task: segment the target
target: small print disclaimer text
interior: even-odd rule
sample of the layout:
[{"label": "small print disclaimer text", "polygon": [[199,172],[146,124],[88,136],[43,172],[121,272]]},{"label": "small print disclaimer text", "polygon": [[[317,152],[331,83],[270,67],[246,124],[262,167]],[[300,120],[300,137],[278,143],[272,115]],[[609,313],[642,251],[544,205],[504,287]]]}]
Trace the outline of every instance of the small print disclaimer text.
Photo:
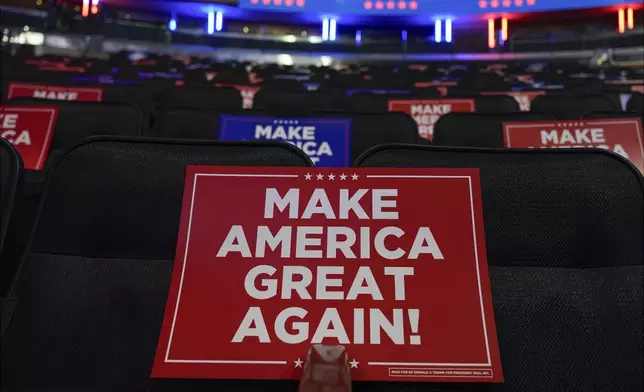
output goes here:
[{"label": "small print disclaimer text", "polygon": [[432,378],[466,377],[485,378],[493,378],[493,371],[490,369],[469,369],[435,368],[389,368],[389,377],[409,377]]}]

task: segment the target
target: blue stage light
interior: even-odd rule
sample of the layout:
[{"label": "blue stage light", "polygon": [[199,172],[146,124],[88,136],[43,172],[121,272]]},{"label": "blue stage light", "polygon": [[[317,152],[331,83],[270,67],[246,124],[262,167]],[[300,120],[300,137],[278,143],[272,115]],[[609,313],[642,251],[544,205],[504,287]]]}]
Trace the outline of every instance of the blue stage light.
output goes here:
[{"label": "blue stage light", "polygon": [[439,43],[442,42],[442,24],[440,19],[437,19],[435,22],[435,35],[434,33],[435,42]]},{"label": "blue stage light", "polygon": [[208,13],[208,21],[207,30],[208,34],[213,34],[215,29],[215,13],[211,11],[211,12]]},{"label": "blue stage light", "polygon": [[323,18],[322,29],[322,39],[323,41],[327,41],[329,38],[329,19],[327,18]]},{"label": "blue stage light", "polygon": [[168,29],[171,31],[175,31],[177,27],[177,23],[176,18],[173,14],[168,24]]},{"label": "blue stage light", "polygon": [[329,40],[331,41],[335,41],[336,39],[336,20],[332,18],[329,22]]},{"label": "blue stage light", "polygon": [[450,19],[446,19],[445,22],[445,42],[451,43],[452,41],[452,20]]},{"label": "blue stage light", "polygon": [[217,12],[216,15],[216,23],[215,27],[216,31],[220,32],[223,28],[223,12]]},{"label": "blue stage light", "polygon": [[401,35],[402,37],[402,41],[405,42],[406,42],[408,37],[408,33],[407,30],[403,30]]},{"label": "blue stage light", "polygon": [[361,43],[362,37],[361,31],[359,30],[357,30],[355,36],[356,47],[357,45],[358,47]]}]

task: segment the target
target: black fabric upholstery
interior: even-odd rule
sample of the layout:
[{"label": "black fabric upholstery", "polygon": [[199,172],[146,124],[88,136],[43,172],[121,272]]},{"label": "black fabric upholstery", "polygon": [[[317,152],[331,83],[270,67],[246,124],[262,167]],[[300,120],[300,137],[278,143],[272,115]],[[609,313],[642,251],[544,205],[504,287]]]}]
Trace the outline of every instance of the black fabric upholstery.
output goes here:
[{"label": "black fabric upholstery", "polygon": [[595,119],[616,118],[623,118],[642,117],[644,114],[637,113],[633,112],[612,112],[596,111],[585,114],[582,118],[585,119]]},{"label": "black fabric upholstery", "polygon": [[132,105],[120,103],[105,103],[60,101],[29,99],[13,99],[9,101],[11,105],[22,106],[36,106],[40,105],[55,106],[59,108],[59,113],[46,164],[46,167],[65,151],[86,138],[92,136],[106,135],[133,136],[140,136],[142,128],[142,120],[140,112]]},{"label": "black fabric upholstery", "polygon": [[23,165],[22,159],[11,143],[0,137],[0,252],[3,248],[3,245],[14,203],[20,180],[22,175]]},{"label": "black fabric upholstery", "polygon": [[505,95],[481,95],[475,97],[476,111],[478,113],[515,113],[520,111],[520,107],[517,101],[513,97]]},{"label": "black fabric upholstery", "polygon": [[[599,150],[561,150],[553,151],[464,149],[429,146],[383,146],[364,154],[356,164],[361,167],[480,168],[483,212],[496,322],[505,380],[504,384],[471,386],[466,390],[489,391],[641,391],[644,378],[643,326],[644,322],[644,188],[642,176],[631,164],[614,154]],[[386,384],[374,386],[373,391],[433,391],[434,387],[420,384],[401,387]]]},{"label": "black fabric upholstery", "polygon": [[594,111],[615,112],[620,112],[621,108],[617,106],[607,97],[603,95],[578,95],[555,94],[551,95],[545,95],[537,96],[531,104],[531,111],[534,112],[547,114],[552,116],[558,120],[572,120],[579,119],[586,114]]},{"label": "black fabric upholstery", "polygon": [[273,115],[280,116],[294,116],[329,110],[333,110],[337,109],[336,105],[331,94],[323,92],[303,91],[284,91],[268,88],[263,88],[256,93],[254,100],[254,109],[265,111]]},{"label": "black fabric upholstery", "polygon": [[[300,151],[284,143],[238,143],[108,139],[87,141],[65,154],[52,170],[34,238],[21,270],[13,293],[18,299],[18,304],[2,342],[2,391],[9,391],[246,391],[272,390],[254,382],[198,382],[150,380],[150,372],[167,297],[178,232],[186,165],[309,166],[312,162]],[[272,389],[283,392],[285,382]]]},{"label": "black fabric upholstery", "polygon": [[553,120],[549,116],[537,113],[524,112],[508,113],[462,113],[452,112],[440,117],[434,126],[434,132],[432,142],[436,145],[470,147],[504,148],[503,127],[503,122],[528,121],[542,121]]},{"label": "black fabric upholstery", "polygon": [[238,110],[242,108],[242,100],[241,93],[236,89],[232,87],[203,88],[187,87],[177,87],[164,90],[156,94],[154,98],[159,107],[166,109],[176,107],[188,107],[209,109],[230,110]]},{"label": "black fabric upholstery", "polygon": [[203,139],[204,140],[217,140],[219,131],[220,119],[223,114],[230,114],[250,116],[265,116],[265,113],[254,111],[240,110],[223,112],[210,109],[195,109],[194,108],[174,108],[159,112],[155,115],[154,128],[150,134],[150,136],[165,138]]},{"label": "black fabric upholstery", "polygon": [[644,94],[634,92],[631,96],[627,103],[627,107],[626,108],[628,112],[633,112],[641,114],[639,115],[644,115]]},{"label": "black fabric upholstery", "polygon": [[375,114],[353,114],[347,117],[351,118],[352,122],[351,149],[351,157],[352,161],[371,148],[381,144],[395,143],[414,144],[419,143],[420,139],[416,123],[409,115],[402,113],[377,113]]}]

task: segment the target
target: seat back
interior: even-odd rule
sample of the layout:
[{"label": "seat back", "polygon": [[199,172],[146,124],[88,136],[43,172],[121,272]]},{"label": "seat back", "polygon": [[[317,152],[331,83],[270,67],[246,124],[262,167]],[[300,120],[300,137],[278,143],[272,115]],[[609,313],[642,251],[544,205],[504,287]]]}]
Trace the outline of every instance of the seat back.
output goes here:
[{"label": "seat back", "polygon": [[470,147],[477,147],[500,148],[504,148],[503,127],[503,122],[528,121],[545,121],[553,119],[546,115],[538,113],[523,112],[509,113],[463,113],[453,112],[442,116],[434,126],[434,132],[432,143],[436,145]]},{"label": "seat back", "polygon": [[632,112],[639,113],[642,117],[644,114],[644,94],[640,93],[634,92],[631,96],[627,103],[626,108],[628,112]]},{"label": "seat back", "polygon": [[[3,340],[2,349],[3,390],[166,391],[177,390],[176,381],[150,380],[150,372],[166,303],[178,234],[186,167],[191,165],[284,166],[308,166],[312,163],[302,152],[287,144],[270,142],[263,143],[182,141],[115,138],[97,138],[87,141],[66,153],[52,169],[30,249],[23,263],[12,294],[19,299]],[[183,391],[201,391],[205,388],[224,391],[239,391],[246,387],[243,383],[210,381],[180,384]]]},{"label": "seat back", "polygon": [[543,113],[552,116],[558,120],[577,120],[586,114],[594,111],[615,112],[620,112],[621,108],[615,106],[609,98],[603,95],[575,95],[558,94],[554,95],[542,95],[535,98],[531,105],[531,112]]},{"label": "seat back", "polygon": [[261,116],[267,114],[261,112],[238,109],[234,111],[222,111],[211,109],[199,109],[183,107],[177,107],[162,111],[156,113],[154,121],[154,127],[151,131],[150,136],[166,138],[200,139],[205,140],[218,140],[219,128],[221,115],[226,114],[236,114],[248,116]]},{"label": "seat back", "polygon": [[351,153],[352,161],[371,148],[381,144],[397,143],[408,144],[415,144],[420,142],[420,138],[418,135],[417,123],[411,117],[403,113],[374,113],[372,114],[352,114],[350,117],[352,121]]},{"label": "seat back", "polygon": [[27,99],[16,99],[8,101],[11,105],[24,106],[34,106],[45,105],[58,107],[59,111],[54,134],[50,147],[47,165],[54,161],[59,155],[85,138],[92,136],[105,135],[140,136],[143,125],[140,112],[132,105],[120,103],[113,103],[75,102]]},{"label": "seat back", "polygon": [[11,143],[0,137],[0,251],[2,250],[5,236],[12,211],[23,169],[22,159]]},{"label": "seat back", "polygon": [[301,91],[284,91],[268,88],[263,88],[255,94],[253,107],[257,110],[265,111],[273,115],[280,116],[292,116],[305,115],[317,112],[336,110],[337,108],[333,98],[331,94],[323,92]]},{"label": "seat back", "polygon": [[[504,383],[471,389],[491,391],[639,390],[644,380],[643,324],[644,264],[644,181],[637,169],[618,155],[602,150],[516,150],[472,149],[429,146],[383,146],[372,150],[358,159],[356,166],[368,167],[478,168],[480,172],[486,243],[498,337],[505,379]],[[431,386],[418,384],[407,388],[419,391],[433,391]],[[381,390],[402,391],[402,387],[391,384]]]},{"label": "seat back", "polygon": [[154,101],[160,108],[167,109],[177,107],[188,107],[208,109],[231,110],[238,110],[242,108],[242,98],[240,93],[237,89],[230,87],[172,87],[174,88],[164,89],[158,92],[154,96]]}]

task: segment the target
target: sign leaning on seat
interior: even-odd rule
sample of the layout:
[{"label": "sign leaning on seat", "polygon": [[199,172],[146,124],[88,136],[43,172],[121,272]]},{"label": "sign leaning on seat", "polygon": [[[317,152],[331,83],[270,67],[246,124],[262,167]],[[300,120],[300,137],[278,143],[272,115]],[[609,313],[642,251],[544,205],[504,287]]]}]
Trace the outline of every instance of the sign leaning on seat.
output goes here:
[{"label": "sign leaning on seat", "polygon": [[[189,166],[187,171],[177,249],[169,295],[152,372],[154,378],[300,379],[305,357],[312,344],[345,345],[349,356],[353,380],[503,382],[487,265],[478,169],[340,169]],[[418,202],[428,207],[417,210]]]},{"label": "sign leaning on seat", "polygon": [[339,118],[294,118],[254,117],[226,115],[221,116],[219,136],[219,140],[271,140],[284,141],[294,145],[306,153],[317,167],[348,167],[351,163],[350,151],[351,135],[351,120]]},{"label": "sign leaning on seat", "polygon": [[430,140],[432,139],[434,126],[440,117],[451,112],[474,112],[476,108],[474,99],[424,99],[420,100],[402,99],[390,99],[388,103],[388,110],[391,112],[403,112],[409,114],[416,122],[418,126],[419,135],[424,138]]},{"label": "sign leaning on seat", "polygon": [[616,153],[631,161],[640,171],[644,174],[644,137],[641,120],[637,118],[610,118],[612,119],[542,122],[515,122],[503,123],[505,146],[511,148],[586,148],[590,147],[606,149]]},{"label": "sign leaning on seat", "polygon": [[40,106],[19,107],[17,106],[0,106],[0,136],[12,143],[22,157],[26,169],[41,170],[45,164],[55,129],[58,112],[58,107]]}]

